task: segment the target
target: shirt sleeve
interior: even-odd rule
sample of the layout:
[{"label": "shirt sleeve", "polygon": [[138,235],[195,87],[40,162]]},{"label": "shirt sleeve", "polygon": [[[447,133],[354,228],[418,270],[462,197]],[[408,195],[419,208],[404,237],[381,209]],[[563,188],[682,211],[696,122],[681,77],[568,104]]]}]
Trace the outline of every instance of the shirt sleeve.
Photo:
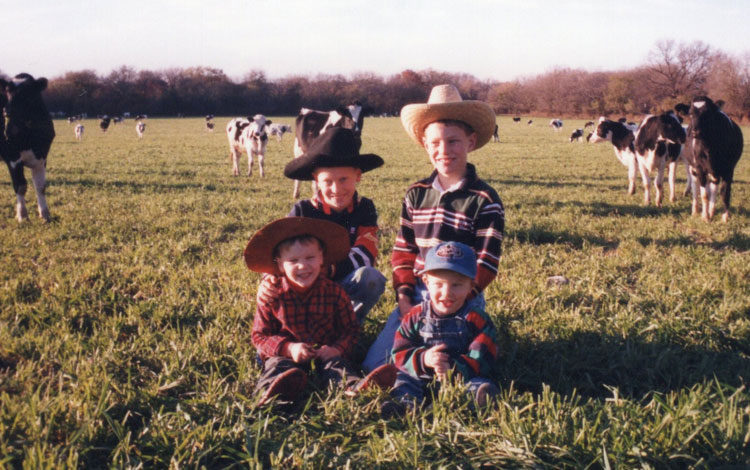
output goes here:
[{"label": "shirt sleeve", "polygon": [[471,310],[467,316],[467,321],[474,333],[473,339],[469,345],[466,352],[455,359],[455,368],[466,380],[477,376],[487,377],[491,376],[498,352],[498,339],[496,330],[493,323],[486,313]]},{"label": "shirt sleeve", "polygon": [[391,262],[393,273],[393,285],[396,290],[403,285],[414,287],[416,284],[416,278],[414,274],[414,266],[419,250],[416,244],[415,236],[413,227],[412,212],[407,193],[403,202],[399,224],[399,231],[392,251]]},{"label": "shirt sleeve", "polygon": [[479,206],[475,221],[475,231],[476,235],[474,248],[477,255],[478,270],[475,280],[477,291],[482,292],[494,279],[497,275],[502,246],[504,231],[504,209],[502,203],[496,194],[492,194]]},{"label": "shirt sleeve", "polygon": [[289,338],[278,334],[281,329],[281,324],[273,315],[271,306],[264,303],[257,303],[256,310],[251,335],[252,343],[262,357],[280,356],[283,343],[289,340]]},{"label": "shirt sleeve", "polygon": [[402,321],[394,336],[393,348],[391,354],[395,365],[401,370],[417,378],[426,377],[430,376],[424,365],[423,357],[428,348],[423,343],[421,336],[418,332],[422,309],[421,304],[412,308]]}]

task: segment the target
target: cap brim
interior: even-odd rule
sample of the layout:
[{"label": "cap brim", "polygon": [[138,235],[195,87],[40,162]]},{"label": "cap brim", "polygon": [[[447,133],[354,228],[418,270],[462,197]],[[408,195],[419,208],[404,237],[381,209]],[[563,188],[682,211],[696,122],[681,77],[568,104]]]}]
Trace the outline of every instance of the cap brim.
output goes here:
[{"label": "cap brim", "polygon": [[326,266],[337,263],[347,257],[350,249],[349,235],[346,229],[340,225],[326,220],[304,217],[287,217],[270,222],[253,235],[248,242],[243,254],[246,265],[251,270],[256,272],[274,274],[282,274],[273,258],[273,252],[276,246],[282,241],[296,236],[307,235],[313,236],[320,240],[325,246],[324,265]]},{"label": "cap brim", "polygon": [[456,120],[464,122],[473,128],[477,135],[475,149],[482,147],[490,140],[494,132],[496,121],[495,115],[491,107],[486,102],[472,100],[453,102],[429,104],[425,103],[405,105],[401,112],[401,121],[408,135],[421,146],[423,145],[424,128],[430,123],[441,120]]}]

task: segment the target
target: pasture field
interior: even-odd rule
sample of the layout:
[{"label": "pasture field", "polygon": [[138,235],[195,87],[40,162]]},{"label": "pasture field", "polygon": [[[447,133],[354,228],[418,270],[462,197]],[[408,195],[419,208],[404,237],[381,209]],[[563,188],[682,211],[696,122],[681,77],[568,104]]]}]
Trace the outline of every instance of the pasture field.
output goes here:
[{"label": "pasture field", "polygon": [[[249,236],[266,223],[289,212],[293,184],[281,174],[291,156],[293,136],[268,143],[266,177],[232,177],[224,128],[229,118],[216,118],[216,133],[206,133],[202,119],[148,119],[144,139],[137,139],[132,119],[101,133],[95,120],[88,120],[82,143],[75,141],[73,127],[60,120],[48,164],[48,199],[53,221],[44,225],[35,215],[35,196],[29,190],[31,220],[16,224],[9,176],[1,179],[0,260],[0,468],[547,468],[738,469],[750,464],[750,133],[744,128],[746,145],[735,175],[733,218],[726,224],[692,218],[687,197],[660,208],[642,206],[642,189],[628,197],[626,169],[617,161],[609,144],[568,143],[570,132],[585,121],[566,120],[561,133],[554,133],[539,116],[532,127],[499,116],[500,140],[469,155],[482,177],[498,191],[506,208],[506,231],[499,277],[486,291],[488,310],[501,332],[502,350],[496,376],[504,392],[496,407],[475,412],[457,387],[445,387],[430,411],[383,421],[378,411],[384,397],[373,390],[350,400],[339,389],[315,390],[293,414],[278,414],[257,407],[252,391],[259,372],[250,338],[258,275],[246,270],[241,255]],[[424,152],[408,139],[397,118],[366,118],[362,151],[381,154],[387,165],[366,175],[358,189],[376,202],[381,227],[379,265],[386,275],[406,186],[432,171]],[[395,303],[389,288],[366,322],[357,358],[361,358]],[[548,285],[548,276],[568,277],[568,285]],[[678,185],[684,186],[685,170],[680,167]],[[273,118],[275,122],[292,123],[294,118]]]}]

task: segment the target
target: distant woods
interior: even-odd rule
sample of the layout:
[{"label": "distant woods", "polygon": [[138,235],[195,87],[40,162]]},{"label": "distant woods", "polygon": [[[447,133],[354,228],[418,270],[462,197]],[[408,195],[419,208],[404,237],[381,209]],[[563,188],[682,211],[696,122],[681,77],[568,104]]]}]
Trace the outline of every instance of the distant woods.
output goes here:
[{"label": "distant woods", "polygon": [[198,116],[207,114],[245,116],[261,113],[268,115],[296,115],[302,107],[330,109],[359,100],[370,115],[396,115],[404,104],[426,100],[432,85],[450,82],[458,86],[464,98],[488,101],[498,114],[527,115],[549,115],[562,117],[635,116],[672,108],[676,103],[689,101],[693,96],[703,94],[725,101],[724,110],[736,119],[750,121],[750,51],[741,57],[732,57],[701,42],[687,44],[664,40],[656,43],[643,65],[629,70],[605,72],[591,72],[578,69],[556,68],[537,76],[506,82],[481,80],[469,74],[408,70],[386,77],[371,73],[355,73],[348,77],[342,75],[292,76],[271,80],[261,71],[251,71],[238,81],[232,80],[221,70],[207,67],[195,67],[158,71],[136,70],[125,65],[103,77],[90,70],[68,72],[58,77],[51,77],[45,97],[50,111],[71,115],[86,113],[90,116],[138,113],[154,116]]}]

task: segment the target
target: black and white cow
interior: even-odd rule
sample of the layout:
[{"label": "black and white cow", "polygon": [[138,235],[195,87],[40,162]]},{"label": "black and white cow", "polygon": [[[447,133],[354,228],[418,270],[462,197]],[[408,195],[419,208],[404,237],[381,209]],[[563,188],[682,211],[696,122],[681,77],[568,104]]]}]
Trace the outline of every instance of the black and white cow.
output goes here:
[{"label": "black and white cow", "polygon": [[84,125],[80,123],[76,125],[75,130],[75,134],[77,141],[81,141],[83,136],[84,130]]},{"label": "black and white cow", "polygon": [[123,120],[123,118],[118,116],[116,116],[112,118],[112,123],[116,125],[117,124],[121,123]]},{"label": "black and white cow", "polygon": [[230,148],[230,156],[232,160],[233,170],[233,175],[239,175],[239,159],[244,150],[248,156],[248,169],[247,176],[252,176],[253,161],[256,155],[258,158],[260,176],[264,177],[264,167],[265,151],[268,140],[268,127],[273,122],[261,114],[257,114],[252,118],[234,118],[228,124],[226,130]]},{"label": "black and white cow", "polygon": [[214,115],[210,114],[205,116],[205,125],[208,132],[213,132],[214,130],[215,125],[213,121]]},{"label": "black and white cow", "polygon": [[580,143],[582,141],[583,137],[583,130],[582,128],[578,128],[574,130],[574,131],[571,135],[569,140],[571,143],[575,140],[576,140]]},{"label": "black and white cow", "polygon": [[635,133],[635,150],[642,177],[644,189],[644,204],[650,204],[650,174],[656,172],[656,177],[654,183],[656,193],[655,198],[656,207],[661,207],[663,198],[663,183],[665,166],[669,165],[670,202],[675,202],[675,184],[676,166],[685,140],[686,132],[674,112],[669,111],[658,115],[648,115],[642,122]]},{"label": "black and white cow", "polygon": [[11,81],[0,80],[0,87],[4,92],[1,99],[5,105],[7,121],[7,129],[1,129],[5,123],[4,118],[0,129],[6,132],[0,132],[0,152],[9,169],[16,198],[16,217],[19,222],[28,216],[25,200],[27,184],[24,174],[24,167],[30,168],[32,180],[35,188],[39,216],[47,222],[51,219],[45,196],[46,174],[46,161],[55,135],[54,126],[48,110],[42,98],[42,92],[47,86],[48,82],[46,78],[35,79],[29,74],[23,73],[15,76]]},{"label": "black and white cow", "polygon": [[635,154],[635,136],[633,130],[622,123],[601,117],[593,132],[589,141],[592,143],[598,143],[608,141],[612,143],[616,157],[624,166],[628,168],[628,194],[635,194],[635,189],[636,173],[638,166]]},{"label": "black and white cow", "polygon": [[112,119],[105,115],[100,120],[100,121],[99,125],[102,131],[102,132],[106,132],[110,124],[111,120]]},{"label": "black and white cow", "polygon": [[583,129],[585,130],[589,127],[594,127],[595,123],[592,121],[587,121],[585,124]]},{"label": "black and white cow", "polygon": [[514,117],[512,118],[515,123],[520,123],[521,119],[521,117]]},{"label": "black and white cow", "polygon": [[[342,107],[329,111],[319,111],[303,108],[295,121],[294,158],[298,158],[305,153],[312,141],[331,127],[340,127],[352,129],[361,147],[361,134],[364,120],[363,105],[358,101],[346,108]],[[299,198],[299,180],[295,180],[293,192],[293,199]],[[313,195],[317,191],[313,180]]]},{"label": "black and white cow", "polygon": [[528,120],[527,125],[531,126],[533,124],[533,120],[529,119],[531,120]]},{"label": "black and white cow", "polygon": [[139,139],[142,139],[145,131],[146,125],[146,124],[141,121],[138,121],[135,128],[136,130],[137,135]]},{"label": "black and white cow", "polygon": [[562,129],[563,125],[563,124],[562,120],[558,119],[552,119],[549,124],[556,132],[558,132]]},{"label": "black and white cow", "polygon": [[498,142],[500,141],[499,136],[499,128],[497,124],[496,123],[493,134],[492,139],[493,142]]},{"label": "black and white cow", "polygon": [[690,123],[688,127],[686,143],[683,155],[689,164],[692,177],[692,215],[698,215],[698,196],[699,190],[702,202],[702,218],[707,221],[711,220],[715,211],[717,190],[720,190],[724,207],[723,221],[727,222],[729,218],[732,185],[734,169],[741,156],[744,142],[741,129],[721,110],[721,106],[705,96],[699,96],[694,98],[689,109]]},{"label": "black and white cow", "polygon": [[277,137],[278,142],[281,142],[284,134],[292,131],[291,126],[285,124],[281,124],[275,123],[270,126],[269,131],[270,134]]}]

